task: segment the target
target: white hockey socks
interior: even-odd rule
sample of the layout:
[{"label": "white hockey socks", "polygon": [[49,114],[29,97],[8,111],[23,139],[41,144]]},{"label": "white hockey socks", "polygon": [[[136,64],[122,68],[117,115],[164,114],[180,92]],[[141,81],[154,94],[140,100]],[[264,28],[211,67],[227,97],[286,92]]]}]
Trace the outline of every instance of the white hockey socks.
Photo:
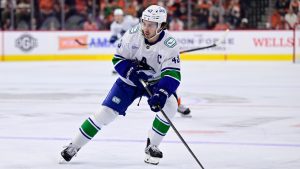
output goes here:
[{"label": "white hockey socks", "polygon": [[114,120],[118,115],[118,113],[110,108],[107,107],[103,105],[100,111],[95,113],[86,120],[83,123],[79,129],[79,132],[74,139],[73,139],[71,143],[76,146],[80,148],[83,146],[93,138],[103,126],[108,124]]}]

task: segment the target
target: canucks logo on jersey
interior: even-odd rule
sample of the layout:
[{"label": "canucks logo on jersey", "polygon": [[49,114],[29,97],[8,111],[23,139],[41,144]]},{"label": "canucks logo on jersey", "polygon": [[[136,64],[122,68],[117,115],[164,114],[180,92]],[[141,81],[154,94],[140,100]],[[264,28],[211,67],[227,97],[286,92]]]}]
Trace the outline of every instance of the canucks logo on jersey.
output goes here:
[{"label": "canucks logo on jersey", "polygon": [[153,73],[156,73],[155,69],[148,64],[147,63],[147,59],[144,57],[143,56],[141,61],[138,61],[137,59],[137,63],[139,70],[143,70],[150,71]]},{"label": "canucks logo on jersey", "polygon": [[173,37],[171,37],[167,38],[164,42],[164,43],[167,47],[172,48],[175,46],[176,46],[177,42],[176,41]]}]

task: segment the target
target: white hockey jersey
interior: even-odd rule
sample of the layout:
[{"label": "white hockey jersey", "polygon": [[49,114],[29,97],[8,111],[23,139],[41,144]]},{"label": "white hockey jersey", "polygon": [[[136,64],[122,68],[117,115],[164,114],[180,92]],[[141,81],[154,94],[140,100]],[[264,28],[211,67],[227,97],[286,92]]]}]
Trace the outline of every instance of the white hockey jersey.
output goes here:
[{"label": "white hockey jersey", "polygon": [[[170,35],[168,31],[163,31],[159,36],[159,41],[152,45],[146,44],[146,41],[140,30],[140,25],[138,25],[126,32],[120,41],[117,48],[116,53],[113,59],[114,66],[116,66],[124,60],[126,59],[133,60],[138,60],[142,67],[142,71],[149,75],[153,76],[148,81],[154,81],[158,80],[162,77],[167,76],[174,79],[180,83],[181,78],[180,71],[180,66],[179,49],[176,40]],[[123,77],[120,78],[125,82],[130,85],[134,85],[131,81]]]},{"label": "white hockey jersey", "polygon": [[137,18],[135,18],[130,15],[126,15],[126,17],[125,15],[122,23],[118,23],[115,21],[110,25],[110,29],[112,36],[117,36],[118,39],[122,37],[125,32],[135,26],[139,23],[139,19]]}]

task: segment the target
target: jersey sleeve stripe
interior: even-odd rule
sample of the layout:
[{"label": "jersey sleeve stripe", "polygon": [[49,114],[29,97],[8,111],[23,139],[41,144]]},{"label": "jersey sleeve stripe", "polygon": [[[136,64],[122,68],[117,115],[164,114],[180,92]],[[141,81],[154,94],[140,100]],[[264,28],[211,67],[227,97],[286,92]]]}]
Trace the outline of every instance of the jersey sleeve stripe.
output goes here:
[{"label": "jersey sleeve stripe", "polygon": [[114,54],[114,57],[125,59],[123,56],[116,54]]},{"label": "jersey sleeve stripe", "polygon": [[167,68],[164,68],[161,70],[162,72],[166,70],[175,70],[180,71],[180,68],[169,67],[165,67]]},{"label": "jersey sleeve stripe", "polygon": [[120,62],[124,60],[122,59],[121,59],[114,57],[112,60],[114,66],[115,66]]},{"label": "jersey sleeve stripe", "polygon": [[165,70],[165,71],[161,73],[161,78],[165,76],[168,76],[173,78],[177,80],[177,81],[181,81],[181,75],[179,71],[173,70]]},{"label": "jersey sleeve stripe", "polygon": [[115,54],[112,60],[114,66],[115,66],[120,62],[124,60],[125,60],[125,58],[119,55]]}]

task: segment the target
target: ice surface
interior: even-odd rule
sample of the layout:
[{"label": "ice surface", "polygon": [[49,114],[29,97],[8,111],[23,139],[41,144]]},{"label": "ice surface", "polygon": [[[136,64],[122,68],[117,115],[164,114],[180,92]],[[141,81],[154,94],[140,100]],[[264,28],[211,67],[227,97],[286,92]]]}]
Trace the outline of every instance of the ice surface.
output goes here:
[{"label": "ice surface", "polygon": [[[94,140],[81,149],[77,156],[67,165],[58,165],[59,154],[62,149],[77,132],[80,125],[91,113],[98,110],[102,101],[117,77],[111,74],[112,66],[111,62],[2,62],[0,66],[0,169],[145,169],[185,169],[200,168],[176,135],[171,129],[160,148],[165,154],[158,167],[143,163],[147,134],[155,114],[149,111],[146,99],[142,99],[141,105],[137,107],[137,101],[127,110],[127,116],[119,118],[101,131],[95,136]],[[206,169],[300,169],[300,64],[295,64],[284,62],[192,62],[182,61],[182,84],[179,90],[183,103],[190,107],[192,111],[192,118],[183,118],[177,115],[173,122]]]}]

